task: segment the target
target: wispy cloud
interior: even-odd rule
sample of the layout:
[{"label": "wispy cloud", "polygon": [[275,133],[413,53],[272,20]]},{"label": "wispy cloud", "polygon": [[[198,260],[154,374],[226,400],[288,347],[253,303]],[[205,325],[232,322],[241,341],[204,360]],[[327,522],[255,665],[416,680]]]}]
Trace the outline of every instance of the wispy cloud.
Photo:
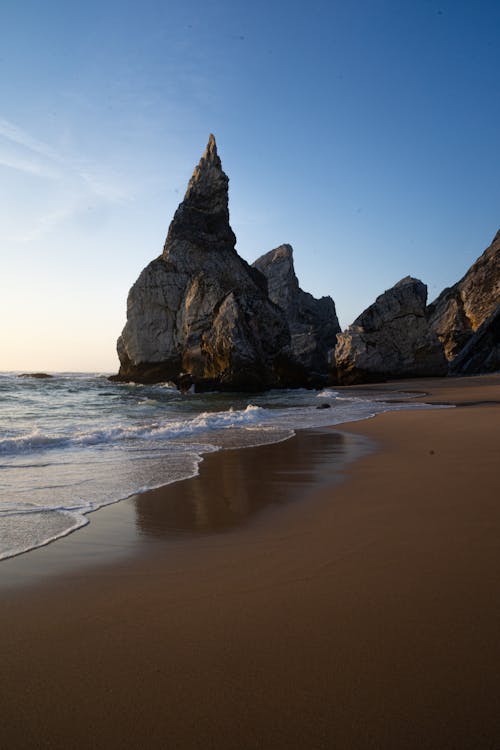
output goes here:
[{"label": "wispy cloud", "polygon": [[57,179],[62,177],[61,170],[52,165],[46,163],[35,156],[28,155],[28,156],[17,153],[7,144],[0,143],[0,165],[18,171],[48,179]]},{"label": "wispy cloud", "polygon": [[58,158],[56,152],[47,144],[35,138],[30,134],[5,118],[0,117],[0,135],[8,141],[19,145],[37,154],[46,156],[46,157],[57,160]]},{"label": "wispy cloud", "polygon": [[16,231],[12,232],[9,238],[10,242],[17,244],[25,244],[33,241],[46,234],[66,220],[73,214],[73,207],[63,207],[53,211],[43,213],[36,221],[32,222],[31,226],[24,226]]},{"label": "wispy cloud", "polygon": [[48,181],[47,188],[41,193],[40,185],[26,184],[24,192],[26,203],[37,204],[36,200],[30,198],[34,193],[40,196],[39,206],[34,210],[26,210],[22,230],[13,219],[9,228],[4,227],[2,239],[17,243],[29,242],[52,230],[71,216],[88,207],[89,204],[103,206],[125,201],[130,195],[130,191],[117,176],[91,160],[67,152],[62,153],[48,143],[36,137],[4,117],[0,117],[0,166],[24,174]]}]

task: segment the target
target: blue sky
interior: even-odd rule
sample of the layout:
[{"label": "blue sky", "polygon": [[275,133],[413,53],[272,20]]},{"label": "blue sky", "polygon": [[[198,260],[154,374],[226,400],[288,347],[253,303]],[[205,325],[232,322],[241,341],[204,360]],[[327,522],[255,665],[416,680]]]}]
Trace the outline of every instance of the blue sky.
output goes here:
[{"label": "blue sky", "polygon": [[498,62],[499,2],[379,2],[211,2],[41,2],[3,0],[0,6],[0,206],[0,369],[116,370],[115,341],[125,321],[126,293],[144,265],[161,252],[168,225],[211,131],[215,133],[224,168],[230,178],[230,214],[239,253],[249,261],[285,241],[293,244],[300,286],[316,295],[332,295],[343,327],[349,324],[375,297],[408,273],[422,279],[429,286],[429,300],[457,280],[489,243],[500,225],[500,66]]}]

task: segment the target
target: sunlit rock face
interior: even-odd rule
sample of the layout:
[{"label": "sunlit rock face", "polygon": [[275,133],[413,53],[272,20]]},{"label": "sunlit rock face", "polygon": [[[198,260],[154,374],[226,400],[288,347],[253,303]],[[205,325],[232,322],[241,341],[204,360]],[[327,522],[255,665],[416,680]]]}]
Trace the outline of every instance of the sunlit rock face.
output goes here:
[{"label": "sunlit rock face", "polygon": [[[453,361],[484,322],[493,314],[500,304],[500,230],[496,235],[492,243],[470,268],[461,280],[452,286],[444,290],[428,308],[427,313],[431,326],[443,344],[447,360]],[[453,371],[457,371],[458,365],[454,365]]]},{"label": "sunlit rock face", "polygon": [[214,137],[211,135],[206,149],[189,182],[186,193],[172,220],[162,254],[145,268],[129,292],[127,304],[127,323],[116,345],[121,365],[117,379],[144,382],[171,380],[178,383],[194,383],[197,389],[254,390],[286,384],[287,363],[282,354],[291,341],[285,314],[268,298],[266,281],[262,274],[239,257],[235,250],[235,237],[229,222],[228,197],[228,176],[223,172]]},{"label": "sunlit rock face", "polygon": [[426,315],[427,286],[417,279],[406,277],[380,296],[339,336],[334,355],[337,379],[340,384],[353,384],[393,378],[436,376],[445,375],[447,371],[447,364],[440,341],[429,325]]},{"label": "sunlit rock face", "polygon": [[481,325],[467,342],[458,355],[449,365],[450,375],[469,375],[483,373],[490,373],[500,371],[500,304],[496,309]]},{"label": "sunlit rock face", "polygon": [[315,298],[310,294],[300,289],[293,262],[293,248],[288,244],[284,244],[260,257],[253,265],[264,274],[267,280],[269,297],[284,313],[288,322],[291,336],[290,349],[290,358],[300,367],[309,373],[310,377],[326,375],[328,371],[328,353],[336,344],[336,337],[340,330],[334,302],[330,297]]}]

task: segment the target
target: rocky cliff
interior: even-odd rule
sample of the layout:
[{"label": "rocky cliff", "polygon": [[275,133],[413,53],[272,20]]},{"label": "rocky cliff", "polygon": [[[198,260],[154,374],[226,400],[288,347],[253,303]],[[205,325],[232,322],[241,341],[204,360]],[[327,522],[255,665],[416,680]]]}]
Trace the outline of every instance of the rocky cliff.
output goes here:
[{"label": "rocky cliff", "polygon": [[328,353],[336,344],[336,337],[340,330],[334,302],[330,297],[315,298],[310,294],[300,289],[294,268],[292,247],[288,244],[284,244],[260,257],[253,266],[263,273],[267,280],[269,298],[285,313],[291,333],[290,357],[311,376],[328,374]]},{"label": "rocky cliff", "polygon": [[469,375],[483,373],[495,372],[500,370],[500,304],[496,309],[481,325],[467,342],[459,354],[449,365],[449,371],[451,375]]},{"label": "rocky cliff", "polygon": [[492,243],[471,267],[460,281],[443,291],[439,296],[428,308],[427,313],[431,326],[443,344],[447,359],[451,361],[456,357],[478,329],[493,313],[500,304],[500,230],[496,235]]},{"label": "rocky cliff", "polygon": [[228,197],[228,179],[222,168],[214,137],[211,135],[206,149],[190,180],[186,193],[172,220],[162,254],[145,268],[129,292],[127,304],[127,323],[116,345],[121,365],[117,379],[144,382],[172,380],[183,386],[193,382],[198,389],[251,390],[286,385],[288,364],[283,354],[290,342],[290,333],[284,314],[268,297],[266,280],[260,272],[247,264],[235,251],[235,237],[229,222]]},{"label": "rocky cliff", "polygon": [[447,365],[440,341],[430,327],[426,317],[427,286],[417,279],[406,277],[379,297],[339,336],[334,355],[338,382],[342,384],[352,384],[386,379],[446,375]]}]

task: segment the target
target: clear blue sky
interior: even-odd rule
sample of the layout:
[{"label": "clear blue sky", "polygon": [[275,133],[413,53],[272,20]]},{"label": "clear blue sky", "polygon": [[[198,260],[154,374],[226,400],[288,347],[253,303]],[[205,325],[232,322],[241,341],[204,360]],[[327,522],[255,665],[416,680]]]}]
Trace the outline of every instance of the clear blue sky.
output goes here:
[{"label": "clear blue sky", "polygon": [[3,0],[0,10],[0,369],[116,370],[115,341],[125,322],[126,293],[144,265],[160,253],[168,225],[211,131],[215,133],[223,165],[230,178],[230,212],[238,250],[249,262],[282,242],[292,243],[300,286],[316,295],[332,295],[343,326],[349,324],[375,297],[407,274],[419,277],[429,285],[429,300],[459,278],[489,243],[500,224],[500,123],[499,2],[421,1],[242,2],[76,1]]}]

